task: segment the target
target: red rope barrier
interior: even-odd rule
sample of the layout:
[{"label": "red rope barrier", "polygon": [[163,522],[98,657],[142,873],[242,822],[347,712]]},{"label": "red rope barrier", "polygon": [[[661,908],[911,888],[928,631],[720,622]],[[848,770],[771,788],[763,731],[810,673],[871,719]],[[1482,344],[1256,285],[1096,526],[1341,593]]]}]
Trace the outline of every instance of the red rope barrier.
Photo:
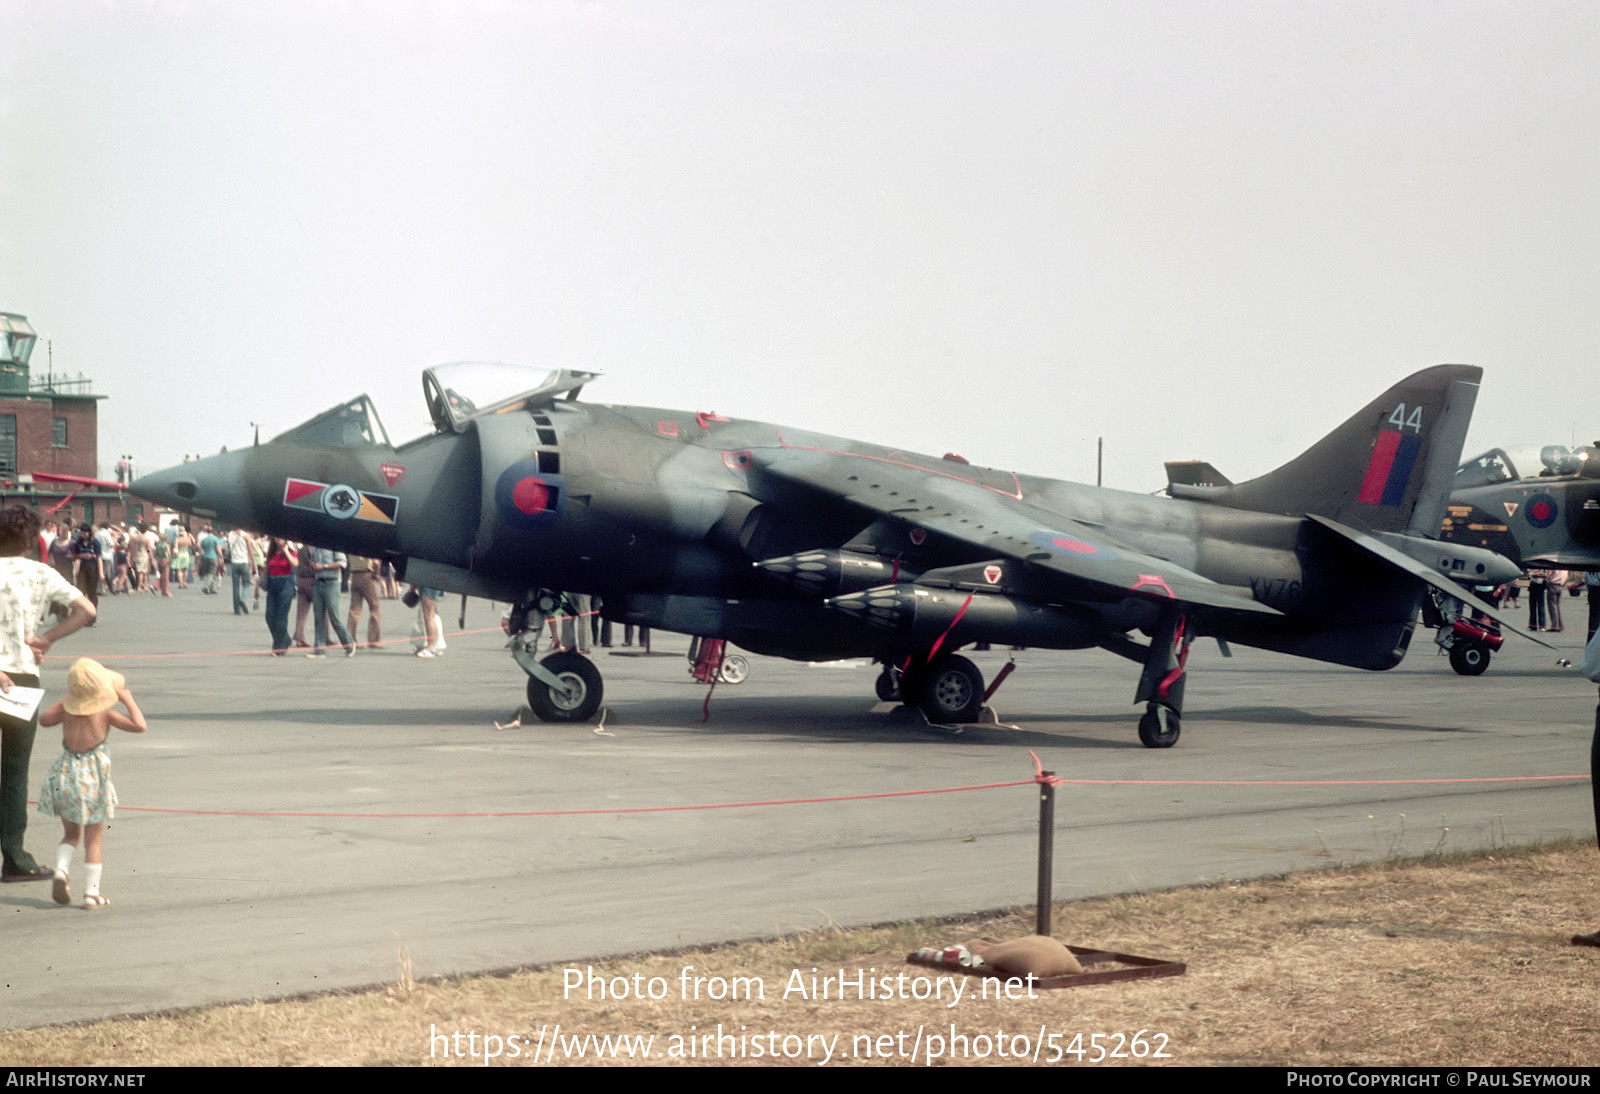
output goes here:
[{"label": "red rope barrier", "polygon": [[668,806],[562,810],[390,813],[303,811],[267,811],[199,810],[118,805],[119,810],[158,813],[213,816],[305,817],[332,818],[473,818],[605,815],[711,810],[826,803],[914,796],[1035,785],[1035,780],[952,787],[824,797]]},{"label": "red rope barrier", "polygon": [[1218,787],[1341,786],[1374,786],[1506,783],[1537,781],[1588,781],[1589,775],[1557,775],[1439,779],[1258,781],[1095,779],[1069,779],[1044,775],[1040,761],[1034,756],[1036,771],[1034,778],[1019,781],[851,795],[670,806],[553,810],[442,812],[366,812],[206,810],[118,805],[120,811],[205,816],[338,818],[347,819],[382,819],[499,818],[636,814],[782,806],[893,798],[1041,785],[1159,787],[1182,786]]}]

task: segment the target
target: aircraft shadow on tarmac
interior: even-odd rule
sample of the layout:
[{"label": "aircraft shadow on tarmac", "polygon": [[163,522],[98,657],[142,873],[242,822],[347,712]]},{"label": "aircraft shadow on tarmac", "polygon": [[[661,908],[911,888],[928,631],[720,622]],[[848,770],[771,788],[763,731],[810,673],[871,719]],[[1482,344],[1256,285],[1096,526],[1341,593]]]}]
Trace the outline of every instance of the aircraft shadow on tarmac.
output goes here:
[{"label": "aircraft shadow on tarmac", "polygon": [[[1421,659],[1385,674],[1390,677],[1411,677],[1419,675],[1437,676],[1440,681],[1459,681],[1478,679],[1487,682],[1497,678],[1510,677],[1537,678],[1571,676],[1576,673],[1576,665],[1583,655],[1582,646],[1551,652],[1552,659],[1559,655],[1571,661],[1574,667],[1556,665],[1553,660],[1545,666],[1508,666],[1496,661],[1490,670],[1479,677],[1458,677],[1448,668],[1448,662],[1441,657],[1435,670],[1433,663]],[[1232,672],[1247,673],[1252,676],[1306,676],[1306,670],[1300,666],[1288,665],[1263,667],[1259,665],[1237,668],[1226,665],[1209,669],[1220,677]],[[1354,678],[1371,674],[1350,672],[1344,675]]]},{"label": "aircraft shadow on tarmac", "polygon": [[1490,671],[1479,677],[1467,677],[1462,680],[1463,686],[1473,686],[1466,681],[1472,680],[1481,681],[1485,687],[1497,679],[1514,678],[1545,679],[1561,679],[1581,684],[1581,678],[1577,676],[1576,663],[1583,657],[1580,651],[1571,658],[1575,667],[1551,666],[1544,668],[1527,667],[1523,668],[1503,667],[1497,664]]},{"label": "aircraft shadow on tarmac", "polygon": [[[1217,708],[1200,710],[1195,714],[1197,727],[1208,722],[1342,729],[1371,729],[1433,732],[1476,733],[1484,730],[1454,724],[1448,725],[1416,724],[1383,719],[1310,712],[1288,707]],[[1069,721],[1103,723],[1113,726],[1121,725],[1126,719],[1120,714],[1109,713],[1094,715],[1073,715]],[[1010,720],[1018,723],[1041,720],[1049,716],[1021,715]],[[1049,740],[1056,740],[1057,736],[1051,733]],[[1109,744],[1126,742],[1104,742]]]},{"label": "aircraft shadow on tarmac", "polygon": [[[990,746],[1139,750],[1144,746],[1120,734],[1127,718],[1119,712],[1064,715],[999,712],[1001,725],[970,724],[959,726],[929,725],[910,709],[863,708],[858,699],[810,699],[798,709],[793,702],[770,697],[714,698],[709,722],[701,722],[699,704],[687,710],[676,701],[649,701],[615,706],[607,725],[623,730],[633,725],[721,735],[779,735],[845,743],[935,745],[941,741]],[[1365,729],[1465,733],[1484,731],[1458,725],[1415,724],[1378,718],[1307,712],[1296,708],[1276,707],[1220,708],[1203,713],[1206,721],[1326,729]],[[1108,727],[1109,737],[1089,736],[1072,730],[1087,725]]]},{"label": "aircraft shadow on tarmac", "polygon": [[1418,732],[1479,733],[1487,730],[1456,724],[1432,724],[1401,722],[1387,719],[1321,713],[1314,714],[1288,707],[1255,707],[1251,708],[1219,708],[1205,713],[1213,721],[1241,722],[1245,723],[1343,729],[1359,728]]},{"label": "aircraft shadow on tarmac", "polygon": [[[608,704],[607,727],[694,732],[722,736],[776,735],[854,743],[932,743],[947,739],[968,744],[1131,749],[1143,747],[1119,735],[1127,716],[1120,712],[1064,715],[999,711],[1001,725],[968,724],[957,727],[928,724],[910,708],[874,708],[857,698],[810,697],[803,705],[776,696],[714,696],[709,721],[702,721],[702,700],[654,699]],[[385,709],[311,707],[162,712],[163,721],[225,723],[275,721],[304,725],[351,727],[441,727],[486,729],[494,722],[510,722],[516,711],[504,705],[479,709],[454,707]],[[1462,733],[1484,732],[1468,726],[1400,722],[1388,719],[1309,712],[1279,705],[1196,711],[1196,728],[1205,722],[1338,729],[1365,729]],[[593,725],[554,726],[525,719],[522,730],[547,736],[593,729]],[[1118,736],[1104,739],[1071,732],[1086,725],[1110,727]],[[1043,722],[1056,728],[1037,728]]]}]

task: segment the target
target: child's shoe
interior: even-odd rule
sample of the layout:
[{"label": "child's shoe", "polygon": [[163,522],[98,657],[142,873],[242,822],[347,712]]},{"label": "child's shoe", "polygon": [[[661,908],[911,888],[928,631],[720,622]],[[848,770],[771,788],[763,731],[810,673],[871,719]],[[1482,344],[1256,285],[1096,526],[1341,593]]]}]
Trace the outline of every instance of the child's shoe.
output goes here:
[{"label": "child's shoe", "polygon": [[52,896],[56,904],[66,905],[71,902],[68,874],[65,870],[57,869],[53,874]]}]

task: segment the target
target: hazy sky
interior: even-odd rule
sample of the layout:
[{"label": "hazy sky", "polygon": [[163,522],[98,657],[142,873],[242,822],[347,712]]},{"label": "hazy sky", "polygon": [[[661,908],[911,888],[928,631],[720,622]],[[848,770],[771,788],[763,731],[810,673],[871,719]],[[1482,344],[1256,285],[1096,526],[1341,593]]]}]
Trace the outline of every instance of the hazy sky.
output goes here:
[{"label": "hazy sky", "polygon": [[24,313],[53,343],[57,370],[88,374],[102,393],[101,470],[129,450],[146,470],[285,430],[336,401],[368,391],[397,442],[425,431],[419,369],[445,360],[492,359],[603,370],[586,397],[758,418],[1057,477],[1093,481],[1095,436],[1107,438],[1107,485],[1155,490],[1165,458],[1208,458],[1237,479],[1283,463],[1404,374],[1441,361],[1480,363],[1487,373],[1468,447],[1600,437],[1600,3],[1109,2],[478,3],[0,0],[0,310]]}]

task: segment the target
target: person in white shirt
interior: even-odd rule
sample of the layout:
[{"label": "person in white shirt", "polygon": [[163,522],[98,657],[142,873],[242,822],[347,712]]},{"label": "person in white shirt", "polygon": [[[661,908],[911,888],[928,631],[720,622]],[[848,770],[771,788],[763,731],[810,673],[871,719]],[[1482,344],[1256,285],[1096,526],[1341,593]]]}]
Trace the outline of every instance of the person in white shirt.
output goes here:
[{"label": "person in white shirt", "polygon": [[[96,612],[90,601],[54,569],[31,559],[39,534],[39,516],[23,506],[10,506],[0,511],[0,691],[10,691],[14,686],[39,687],[40,661],[56,642],[92,622]],[[39,713],[36,705],[27,720],[0,713],[0,851],[4,851],[0,879],[7,882],[45,880],[54,875],[52,869],[40,867],[23,846],[27,822],[28,772]],[[38,628],[53,605],[68,609],[67,617],[40,634]]]},{"label": "person in white shirt", "polygon": [[240,529],[234,529],[228,533],[223,550],[232,583],[234,615],[249,614],[248,598],[251,586],[254,543],[251,537]]}]

